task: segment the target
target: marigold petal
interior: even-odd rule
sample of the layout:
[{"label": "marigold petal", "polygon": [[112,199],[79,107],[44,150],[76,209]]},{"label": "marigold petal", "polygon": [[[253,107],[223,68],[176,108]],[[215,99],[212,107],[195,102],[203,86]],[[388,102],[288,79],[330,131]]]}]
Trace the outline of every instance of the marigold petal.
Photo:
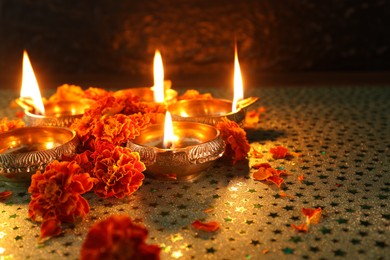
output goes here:
[{"label": "marigold petal", "polygon": [[202,222],[198,220],[196,220],[191,224],[194,229],[199,230],[205,231],[208,232],[213,232],[218,230],[220,226],[220,224],[219,223],[214,221],[208,222]]},{"label": "marigold petal", "polygon": [[0,201],[4,200],[10,197],[13,193],[12,191],[2,191],[4,192],[0,192]]},{"label": "marigold petal", "polygon": [[305,223],[299,225],[291,224],[291,226],[292,228],[299,232],[306,233],[307,233],[309,229],[308,230],[308,225]]},{"label": "marigold petal", "polygon": [[317,224],[320,222],[322,215],[322,210],[320,207],[316,209],[310,208],[302,208],[302,214],[307,217],[307,224]]},{"label": "marigold petal", "polygon": [[288,149],[284,147],[280,146],[278,146],[270,149],[270,153],[272,154],[274,159],[281,159],[286,158],[286,157],[288,153]]},{"label": "marigold petal", "polygon": [[253,177],[255,180],[262,181],[267,179],[272,176],[273,176],[271,172],[266,170],[268,169],[267,168],[261,167],[253,174]]},{"label": "marigold petal", "polygon": [[40,235],[40,241],[48,239],[51,237],[57,236],[61,234],[61,222],[54,218],[46,220],[45,220],[41,223],[40,230],[41,230]]}]

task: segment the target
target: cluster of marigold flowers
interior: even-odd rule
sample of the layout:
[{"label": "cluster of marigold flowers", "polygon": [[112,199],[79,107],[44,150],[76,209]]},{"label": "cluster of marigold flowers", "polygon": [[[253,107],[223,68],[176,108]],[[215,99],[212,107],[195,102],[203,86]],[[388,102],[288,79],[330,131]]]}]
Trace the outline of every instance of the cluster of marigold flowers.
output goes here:
[{"label": "cluster of marigold flowers", "polygon": [[[88,100],[91,104],[80,119],[76,120],[70,127],[76,132],[81,144],[76,155],[65,156],[59,161],[54,161],[48,165],[44,171],[37,171],[32,177],[32,181],[28,191],[31,193],[28,215],[33,220],[41,223],[41,241],[62,233],[62,223],[80,221],[89,213],[90,208],[87,200],[81,195],[92,190],[97,196],[104,198],[114,197],[121,199],[134,193],[143,183],[145,166],[140,159],[139,154],[125,147],[126,142],[140,135],[147,126],[158,122],[164,117],[165,107],[159,104],[142,102],[140,98],[128,92],[121,92],[121,95],[98,88],[90,88],[84,91],[80,87],[66,84],[57,88],[57,92],[49,98],[49,102],[61,100]],[[246,136],[246,132],[235,122],[226,120],[216,125],[219,130],[226,144],[225,156],[232,159],[234,163],[246,158],[250,149]],[[3,119],[0,124],[0,133],[24,126],[21,120],[10,121]],[[178,99],[212,99],[211,93],[201,94],[195,90],[188,90]],[[122,218],[115,218],[111,221],[127,222]],[[199,223],[195,223],[193,227],[199,227]]]}]

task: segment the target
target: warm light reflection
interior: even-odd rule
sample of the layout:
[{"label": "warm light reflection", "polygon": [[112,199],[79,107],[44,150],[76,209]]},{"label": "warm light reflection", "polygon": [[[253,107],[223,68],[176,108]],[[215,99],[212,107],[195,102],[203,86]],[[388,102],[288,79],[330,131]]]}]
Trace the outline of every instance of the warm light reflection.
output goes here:
[{"label": "warm light reflection", "polygon": [[1,247],[0,248],[0,255],[4,253],[5,252],[5,248]]},{"label": "warm light reflection", "polygon": [[40,91],[34,72],[27,53],[28,52],[24,51],[23,56],[23,68],[22,83],[20,95],[20,98],[25,99],[31,100],[33,104],[37,114],[44,114],[45,112]]},{"label": "warm light reflection", "polygon": [[153,89],[154,93],[154,101],[160,103],[164,102],[165,99],[164,94],[164,71],[162,59],[161,55],[159,51],[160,50],[156,50],[154,60],[154,85]]},{"label": "warm light reflection", "polygon": [[50,149],[54,148],[54,142],[48,142],[45,144],[46,148],[46,149]]},{"label": "warm light reflection", "polygon": [[174,134],[172,118],[170,113],[171,112],[167,111],[165,117],[164,131],[163,148],[171,149],[174,148],[174,143],[176,140],[176,138]]},{"label": "warm light reflection", "polygon": [[237,110],[237,103],[238,101],[243,99],[244,98],[243,87],[243,82],[242,78],[241,71],[238,59],[237,44],[235,47],[234,72],[234,92],[232,108],[232,112],[238,111]]}]

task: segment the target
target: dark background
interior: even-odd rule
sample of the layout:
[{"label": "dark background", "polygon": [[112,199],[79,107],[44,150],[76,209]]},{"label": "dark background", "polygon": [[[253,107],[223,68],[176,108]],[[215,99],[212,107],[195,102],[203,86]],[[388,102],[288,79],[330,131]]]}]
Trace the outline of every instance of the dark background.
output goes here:
[{"label": "dark background", "polygon": [[291,74],[300,75],[307,72],[333,72],[340,73],[387,72],[390,68],[390,2],[385,0],[329,0],[325,1],[295,0],[242,0],[186,0],[122,1],[100,0],[88,1],[67,0],[0,0],[0,78],[7,84],[18,84],[21,70],[22,50],[27,50],[39,80],[56,83],[115,84],[120,81],[126,84],[152,84],[152,63],[155,49],[159,48],[162,53],[167,78],[179,81],[184,78],[200,81],[208,78],[221,79],[221,85],[230,82],[233,68],[234,40],[238,43],[239,57],[245,79],[263,78],[267,75]]}]

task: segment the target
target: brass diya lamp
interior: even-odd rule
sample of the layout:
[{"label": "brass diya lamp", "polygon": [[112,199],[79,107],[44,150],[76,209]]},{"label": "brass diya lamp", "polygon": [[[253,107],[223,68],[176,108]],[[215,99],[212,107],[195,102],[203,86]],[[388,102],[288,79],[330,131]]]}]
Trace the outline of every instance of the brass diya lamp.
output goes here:
[{"label": "brass diya lamp", "polygon": [[0,181],[10,184],[29,184],[32,175],[38,170],[44,170],[47,165],[54,160],[60,159],[64,155],[70,155],[75,153],[79,142],[75,132],[67,128],[43,126],[41,127],[28,127],[20,128],[5,132],[0,134]]},{"label": "brass diya lamp", "polygon": [[115,92],[114,96],[121,95],[129,93],[140,97],[142,102],[159,103],[164,103],[168,105],[176,102],[178,94],[175,90],[171,89],[172,83],[170,80],[164,80],[164,70],[162,58],[159,50],[156,50],[154,58],[153,66],[154,74],[154,83],[153,87],[147,88],[149,87],[132,88],[121,90]]},{"label": "brass diya lamp", "polygon": [[84,112],[90,105],[90,101],[85,100],[69,101],[49,101],[44,104],[42,98],[36,77],[26,51],[24,51],[23,58],[23,69],[22,84],[20,93],[20,97],[16,101],[17,104],[23,108],[25,113],[24,119],[29,126],[53,126],[66,127],[71,125],[73,121],[82,116]]},{"label": "brass diya lamp", "polygon": [[186,181],[194,179],[201,175],[202,171],[210,167],[216,159],[220,158],[224,152],[225,146],[219,131],[214,127],[209,125],[193,122],[173,122],[172,127],[172,135],[176,136],[176,140],[168,141],[168,145],[164,140],[167,132],[167,118],[165,126],[162,124],[151,125],[141,132],[141,135],[134,139],[128,141],[127,146],[131,150],[140,154],[141,160],[146,165],[146,173],[157,179],[166,180],[182,180]]},{"label": "brass diya lamp", "polygon": [[39,113],[35,107],[29,102],[25,102],[27,101],[22,98],[15,100],[19,105],[24,108],[24,120],[27,126],[49,126],[68,127],[77,119],[82,117],[85,111],[85,110],[89,108],[92,101],[83,100],[77,101],[49,101],[45,103],[44,108],[44,114]]},{"label": "brass diya lamp", "polygon": [[254,104],[258,101],[258,97],[250,97],[245,99],[244,99],[237,102],[237,108],[234,112],[232,109],[233,102],[228,100],[222,99],[188,100],[182,100],[170,105],[168,108],[172,115],[173,120],[182,121],[187,121],[198,122],[211,125],[214,125],[219,122],[226,118],[232,121],[234,121],[240,124],[245,118],[246,113],[248,108]]}]

